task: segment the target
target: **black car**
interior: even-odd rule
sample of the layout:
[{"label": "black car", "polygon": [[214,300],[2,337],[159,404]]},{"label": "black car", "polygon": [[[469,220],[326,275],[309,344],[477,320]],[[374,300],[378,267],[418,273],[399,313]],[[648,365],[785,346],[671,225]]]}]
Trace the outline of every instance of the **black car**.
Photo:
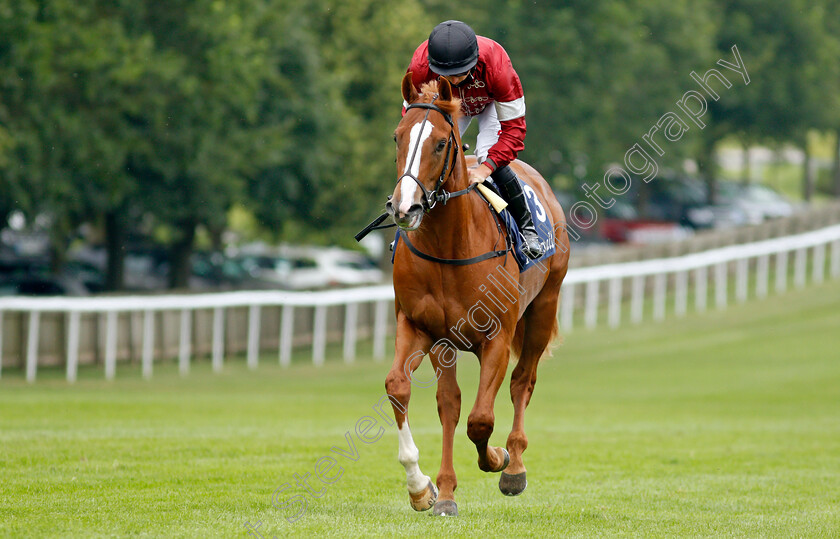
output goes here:
[{"label": "black car", "polygon": [[689,178],[664,176],[655,178],[649,183],[637,182],[636,203],[641,215],[647,218],[678,223],[683,226],[694,229],[704,229],[713,227],[714,215],[706,202],[706,196],[701,182]]},{"label": "black car", "polygon": [[88,289],[79,281],[68,277],[44,275],[11,276],[0,281],[0,296],[20,295],[25,296],[85,296],[89,294]]}]

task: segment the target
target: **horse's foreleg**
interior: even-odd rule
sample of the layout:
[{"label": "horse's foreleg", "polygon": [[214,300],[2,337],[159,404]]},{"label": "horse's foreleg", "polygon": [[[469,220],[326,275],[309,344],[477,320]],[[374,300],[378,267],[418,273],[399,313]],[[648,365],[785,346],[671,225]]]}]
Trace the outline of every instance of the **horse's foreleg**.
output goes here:
[{"label": "horse's foreleg", "polygon": [[415,328],[402,314],[398,312],[397,322],[395,359],[386,379],[385,386],[393,407],[398,430],[399,448],[398,459],[405,469],[411,506],[418,511],[427,510],[433,506],[437,498],[437,490],[432,483],[430,478],[422,473],[419,466],[419,451],[413,440],[407,416],[412,384],[412,375],[419,366],[430,345],[430,338]]},{"label": "horse's foreleg", "polygon": [[442,428],[442,446],[441,463],[436,483],[439,490],[438,500],[434,508],[435,514],[452,516],[457,514],[457,506],[454,500],[454,491],[457,487],[457,481],[453,463],[453,447],[455,430],[459,421],[461,404],[461,394],[456,377],[456,366],[455,361],[457,352],[451,348],[439,347],[432,347],[430,357],[434,370],[440,373],[436,394],[438,411]]},{"label": "horse's foreleg", "polygon": [[468,418],[467,431],[468,436],[475,445],[478,453],[478,464],[480,469],[487,472],[499,472],[507,466],[509,459],[508,453],[504,448],[489,446],[488,442],[493,431],[495,418],[493,409],[496,396],[505,376],[510,354],[510,337],[503,331],[498,334],[490,341],[485,344],[481,352],[480,361],[480,381],[475,403]]}]

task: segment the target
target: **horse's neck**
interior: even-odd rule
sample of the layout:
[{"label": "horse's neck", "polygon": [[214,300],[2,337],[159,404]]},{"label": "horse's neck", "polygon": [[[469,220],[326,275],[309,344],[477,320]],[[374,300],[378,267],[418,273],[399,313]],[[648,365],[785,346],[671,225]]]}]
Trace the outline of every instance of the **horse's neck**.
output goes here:
[{"label": "horse's neck", "polygon": [[[421,226],[414,234],[413,241],[416,236],[426,253],[441,258],[467,258],[470,252],[484,247],[480,240],[481,232],[480,228],[482,211],[487,211],[480,197],[473,193],[468,193],[449,200],[446,204],[440,203],[425,217]],[[449,192],[459,191],[469,186],[466,167],[462,157],[456,165],[452,180],[446,183],[444,188]]]}]

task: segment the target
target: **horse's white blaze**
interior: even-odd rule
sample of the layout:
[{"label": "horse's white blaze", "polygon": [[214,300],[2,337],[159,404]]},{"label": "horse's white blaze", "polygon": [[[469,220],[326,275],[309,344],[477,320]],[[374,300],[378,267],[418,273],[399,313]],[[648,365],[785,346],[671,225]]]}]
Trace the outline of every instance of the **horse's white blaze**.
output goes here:
[{"label": "horse's white blaze", "polygon": [[418,493],[425,489],[430,481],[428,476],[423,475],[419,467],[419,451],[414,442],[407,422],[406,420],[398,431],[399,447],[398,459],[406,470],[408,491],[412,493]]},{"label": "horse's white blaze", "polygon": [[[409,174],[418,179],[422,154],[422,145],[431,134],[433,125],[429,122],[420,122],[412,127],[410,133],[409,149],[406,160],[404,174]],[[399,210],[406,214],[414,201],[415,194],[418,188],[417,182],[409,177],[404,177],[401,181]],[[415,156],[412,163],[412,154]]]}]

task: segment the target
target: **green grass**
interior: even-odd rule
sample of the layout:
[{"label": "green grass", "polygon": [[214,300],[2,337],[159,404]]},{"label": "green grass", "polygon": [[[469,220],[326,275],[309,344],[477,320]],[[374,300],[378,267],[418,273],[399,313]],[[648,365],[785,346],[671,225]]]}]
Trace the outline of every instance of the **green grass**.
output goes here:
[{"label": "green grass", "polygon": [[[39,371],[39,382],[28,386],[19,371],[5,369],[0,384],[0,537],[83,536],[226,537],[247,535],[243,524],[261,519],[263,536],[354,536],[429,535],[669,537],[673,536],[836,537],[840,531],[840,307],[840,281],[681,319],[614,330],[574,331],[543,365],[527,417],[529,488],[518,498],[505,498],[497,491],[497,476],[479,472],[464,426],[475,392],[478,369],[472,355],[464,355],[458,366],[464,402],[456,444],[459,518],[439,519],[410,510],[393,427],[376,443],[363,444],[353,435],[359,458],[355,463],[338,456],[344,475],[332,485],[312,484],[325,490],[321,498],[308,497],[306,513],[294,524],[270,504],[272,492],[297,474],[313,473],[316,462],[334,446],[347,446],[343,435],[381,398],[387,366],[362,357],[356,365],[344,366],[336,353],[321,370],[299,362],[286,371],[276,366],[276,354],[267,355],[256,372],[247,371],[242,360],[228,362],[222,375],[213,374],[205,361],[196,365],[188,378],[179,377],[173,364],[156,365],[153,381],[143,381],[137,367],[120,368],[116,382],[104,382],[101,370],[83,369],[75,386],[65,384],[60,369]],[[424,474],[436,476],[441,438],[432,389],[417,389],[412,398],[410,416]],[[503,443],[512,417],[506,388],[497,401],[495,444]]]}]

